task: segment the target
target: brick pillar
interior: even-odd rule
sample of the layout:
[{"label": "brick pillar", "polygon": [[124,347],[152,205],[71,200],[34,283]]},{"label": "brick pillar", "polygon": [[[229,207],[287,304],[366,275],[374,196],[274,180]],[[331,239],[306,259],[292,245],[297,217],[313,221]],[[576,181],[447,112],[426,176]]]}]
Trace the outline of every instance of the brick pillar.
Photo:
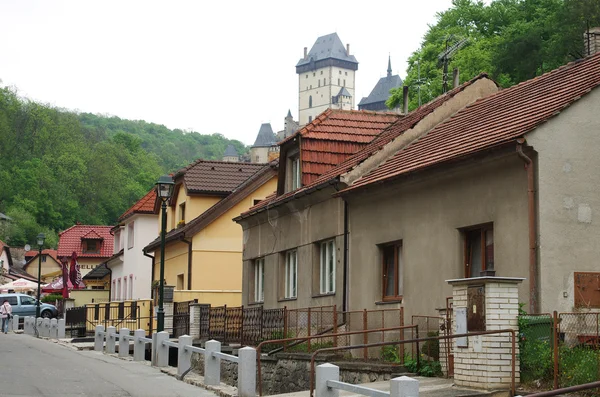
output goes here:
[{"label": "brick pillar", "polygon": [[200,320],[201,304],[190,304],[190,331],[189,335],[196,339],[200,339]]},{"label": "brick pillar", "polygon": [[[476,332],[480,329],[468,329],[469,325],[474,328],[479,323],[483,331],[488,331],[506,329],[514,329],[518,331],[518,324],[517,320],[519,299],[518,286],[523,280],[522,278],[480,277],[479,278],[452,280],[447,281],[453,286],[453,334]],[[460,339],[453,339],[452,343],[454,354],[454,378],[456,386],[464,386],[488,390],[495,389],[509,389],[511,385],[511,373],[512,367],[511,356],[512,342],[510,333],[473,336]],[[516,341],[515,384],[519,383],[518,341]]]},{"label": "brick pillar", "polygon": [[164,325],[164,329],[167,330],[172,331],[173,329],[173,323],[174,303],[172,302],[164,302],[163,305],[165,316]]},{"label": "brick pillar", "polygon": [[[441,365],[442,372],[444,376],[448,376],[447,357],[447,344],[452,342],[447,340],[441,339],[439,342],[439,361]],[[446,308],[440,308],[436,310],[440,313],[438,315],[441,317],[439,321],[440,336],[445,335],[446,319]]]}]

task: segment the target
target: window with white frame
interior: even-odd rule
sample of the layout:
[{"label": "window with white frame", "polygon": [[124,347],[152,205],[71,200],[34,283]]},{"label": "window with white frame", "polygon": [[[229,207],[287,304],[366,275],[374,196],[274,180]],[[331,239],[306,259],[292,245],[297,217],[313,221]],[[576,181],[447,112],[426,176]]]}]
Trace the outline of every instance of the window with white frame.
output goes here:
[{"label": "window with white frame", "polygon": [[114,253],[118,253],[120,251],[121,247],[121,230],[117,230],[114,234]]},{"label": "window with white frame", "polygon": [[320,293],[322,294],[335,293],[335,271],[336,265],[335,240],[328,240],[320,244]]},{"label": "window with white frame", "polygon": [[286,253],[285,272],[285,285],[284,298],[297,298],[297,250],[293,250]]},{"label": "window with white frame", "polygon": [[117,290],[116,288],[117,293],[116,300],[118,301],[120,300],[121,288],[121,281],[120,277],[117,281]]},{"label": "window with white frame", "polygon": [[292,190],[298,189],[301,185],[300,161],[299,157],[297,157],[292,160]]},{"label": "window with white frame", "polygon": [[264,302],[264,276],[265,272],[264,267],[264,262],[265,262],[264,258],[254,260],[254,302]]},{"label": "window with white frame", "polygon": [[113,283],[112,288],[112,292],[111,290],[112,294],[112,300],[116,300],[116,280],[113,280],[112,285]]},{"label": "window with white frame", "polygon": [[129,277],[129,299],[134,299],[133,296],[133,277],[132,273]]},{"label": "window with white frame", "polygon": [[127,292],[128,294],[128,290],[127,277],[124,277],[123,282],[123,300],[127,300],[128,299]]},{"label": "window with white frame", "polygon": [[128,233],[127,231],[128,237],[128,249],[133,248],[134,242],[134,222],[132,222],[128,224]]}]

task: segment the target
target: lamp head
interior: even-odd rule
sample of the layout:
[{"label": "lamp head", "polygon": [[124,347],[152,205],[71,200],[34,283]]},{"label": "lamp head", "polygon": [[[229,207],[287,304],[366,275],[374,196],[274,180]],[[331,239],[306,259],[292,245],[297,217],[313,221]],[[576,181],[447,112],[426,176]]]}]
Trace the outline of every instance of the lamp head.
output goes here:
[{"label": "lamp head", "polygon": [[172,177],[168,175],[164,175],[159,178],[157,184],[156,182],[157,195],[161,200],[165,201],[169,199],[172,195],[174,184]]},{"label": "lamp head", "polygon": [[37,242],[39,247],[42,247],[44,244],[45,238],[45,234],[43,233],[39,233],[37,237]]}]

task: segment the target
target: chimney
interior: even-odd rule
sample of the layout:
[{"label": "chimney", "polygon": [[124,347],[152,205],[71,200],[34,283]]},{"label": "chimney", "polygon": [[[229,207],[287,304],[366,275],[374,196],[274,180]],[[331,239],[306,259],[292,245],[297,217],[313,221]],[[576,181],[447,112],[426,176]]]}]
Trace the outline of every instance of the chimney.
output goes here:
[{"label": "chimney", "polygon": [[304,59],[308,58],[307,57],[307,47],[304,47]]},{"label": "chimney", "polygon": [[459,86],[460,85],[459,80],[459,70],[458,68],[454,68],[453,73],[453,88],[455,88]]},{"label": "chimney", "polygon": [[346,47],[347,47],[347,56],[350,56],[350,46],[348,43]]},{"label": "chimney", "polygon": [[584,33],[584,51],[586,56],[592,55],[596,53],[600,52],[600,27],[595,27],[590,29]]},{"label": "chimney", "polygon": [[409,87],[405,85],[403,87],[403,113],[406,114],[408,113],[408,104],[409,100],[408,95]]}]

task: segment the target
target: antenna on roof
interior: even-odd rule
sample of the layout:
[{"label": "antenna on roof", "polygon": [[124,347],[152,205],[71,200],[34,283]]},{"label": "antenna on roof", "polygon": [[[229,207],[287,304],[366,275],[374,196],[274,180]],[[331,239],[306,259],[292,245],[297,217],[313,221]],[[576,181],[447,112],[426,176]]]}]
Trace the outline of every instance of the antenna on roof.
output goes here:
[{"label": "antenna on roof", "polygon": [[443,93],[446,93],[448,90],[448,65],[449,61],[458,50],[468,43],[468,39],[466,38],[460,40],[451,46],[449,46],[449,42],[454,38],[454,35],[450,35],[445,39],[446,45],[446,49],[438,55],[438,66],[439,64],[443,65],[443,84],[442,82]]},{"label": "antenna on roof", "polygon": [[418,95],[418,100],[419,108],[421,105],[421,85],[425,84],[426,82],[426,80],[421,78],[420,73],[420,58],[418,61],[417,59],[418,78],[414,81],[413,85],[417,85]]}]

